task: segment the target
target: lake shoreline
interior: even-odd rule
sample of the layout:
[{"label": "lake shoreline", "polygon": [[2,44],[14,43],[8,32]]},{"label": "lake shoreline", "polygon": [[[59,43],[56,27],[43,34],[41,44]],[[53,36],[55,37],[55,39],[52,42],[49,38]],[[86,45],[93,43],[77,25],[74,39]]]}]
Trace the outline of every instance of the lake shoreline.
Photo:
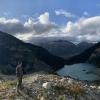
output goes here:
[{"label": "lake shoreline", "polygon": [[76,64],[68,66],[69,65],[66,65],[61,69],[57,71],[57,73],[58,75],[66,77],[66,76],[69,77],[70,77],[77,80],[86,81],[94,81],[95,82],[100,81],[100,76],[98,74],[99,72],[97,68],[96,70],[96,67],[94,65],[86,63],[79,63],[81,64]]}]

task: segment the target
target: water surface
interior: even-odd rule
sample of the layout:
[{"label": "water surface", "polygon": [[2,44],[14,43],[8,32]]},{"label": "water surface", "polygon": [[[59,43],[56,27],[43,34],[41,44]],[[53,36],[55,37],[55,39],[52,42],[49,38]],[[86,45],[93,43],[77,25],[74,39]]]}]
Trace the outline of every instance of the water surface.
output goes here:
[{"label": "water surface", "polygon": [[99,76],[95,73],[94,72],[95,68],[96,70],[96,66],[90,64],[84,63],[80,63],[80,64],[66,65],[61,69],[57,71],[58,74],[62,76],[69,76],[76,79],[80,80],[84,80],[91,81],[100,80],[100,76]]}]

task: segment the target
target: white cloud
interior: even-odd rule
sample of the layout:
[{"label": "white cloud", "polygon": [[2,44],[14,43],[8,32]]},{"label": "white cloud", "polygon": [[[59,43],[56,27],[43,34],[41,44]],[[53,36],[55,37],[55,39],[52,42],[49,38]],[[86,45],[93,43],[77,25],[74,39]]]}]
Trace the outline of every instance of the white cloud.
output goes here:
[{"label": "white cloud", "polygon": [[12,19],[0,18],[0,30],[14,35],[15,34],[20,33],[24,33],[32,31],[28,28],[26,27],[25,27],[23,23],[21,23],[21,21],[17,19],[14,18]]},{"label": "white cloud", "polygon": [[0,18],[0,30],[6,32],[13,34],[22,33],[24,33],[37,32],[33,34],[41,34],[46,32],[47,30],[47,32],[53,28],[54,27],[55,29],[56,25],[57,24],[55,24],[51,22],[50,23],[49,17],[49,13],[47,12],[45,13],[41,15],[37,18],[38,20],[37,21],[33,21],[33,20],[34,19],[30,18],[24,23],[23,23],[19,20],[14,18],[12,19],[7,19],[3,17],[4,18]]},{"label": "white cloud", "polygon": [[73,17],[77,17],[75,15],[67,11],[60,9],[61,10],[57,10],[55,11],[56,15],[62,15],[69,18]]},{"label": "white cloud", "polygon": [[46,37],[47,35],[47,37],[51,36],[54,37],[52,36],[61,37],[66,37],[67,40],[76,42],[85,41],[90,41],[95,42],[100,41],[100,16],[98,16],[87,18],[81,18],[75,22],[70,21],[65,24],[67,25],[58,25],[53,22],[51,22],[49,18],[49,14],[50,13],[46,12],[42,14],[34,21],[32,18],[30,18],[25,22],[23,23],[19,20],[14,18],[12,19],[0,18],[0,30],[6,32],[15,36],[25,41],[32,41],[32,38],[35,36],[41,36]]},{"label": "white cloud", "polygon": [[74,40],[74,36],[76,40],[79,41],[94,41],[92,42],[100,41],[100,37],[99,39],[100,35],[100,23],[99,19],[100,21],[100,16],[95,16],[97,17],[86,18],[82,18],[78,20],[78,21],[74,23],[72,22],[68,22],[66,27],[64,28],[64,32],[67,34],[69,34],[67,35],[73,37]]},{"label": "white cloud", "polygon": [[43,13],[45,14],[40,15],[39,19],[38,17],[40,23],[43,24],[49,24],[50,23],[49,18],[49,13],[47,12]]},{"label": "white cloud", "polygon": [[49,18],[49,14],[50,13],[46,12],[45,13],[40,15],[37,19],[37,20],[34,21],[32,18],[30,18],[24,23],[23,23],[19,20],[14,18],[12,19],[7,19],[3,17],[4,18],[0,18],[0,30],[6,32],[15,36],[23,40],[30,40],[28,39],[33,38],[31,37],[35,35],[39,35],[43,34],[46,35],[52,31],[58,28],[58,25],[54,24],[56,23],[50,22]]},{"label": "white cloud", "polygon": [[4,24],[11,23],[19,23],[19,20],[14,18],[12,19],[7,19],[2,17],[1,19],[0,17],[0,23]]},{"label": "white cloud", "polygon": [[32,19],[28,19],[27,23],[26,21],[24,25],[24,26],[29,27],[32,31],[33,29],[33,33],[36,35],[46,34],[45,35],[47,34],[51,31],[59,27],[55,24],[56,23],[50,22],[49,15],[49,13],[48,12],[44,12],[46,13],[42,14],[37,18],[38,20],[34,22]]},{"label": "white cloud", "polygon": [[30,42],[29,41],[33,36],[33,34],[31,33],[27,33],[25,34],[16,34],[16,37],[26,42]]}]

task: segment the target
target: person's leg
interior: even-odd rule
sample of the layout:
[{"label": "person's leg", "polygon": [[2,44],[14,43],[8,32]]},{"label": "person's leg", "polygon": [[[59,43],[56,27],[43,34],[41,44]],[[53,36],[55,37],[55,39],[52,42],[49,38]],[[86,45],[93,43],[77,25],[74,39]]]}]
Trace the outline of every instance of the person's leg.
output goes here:
[{"label": "person's leg", "polygon": [[22,84],[22,77],[20,77],[19,82],[19,87],[21,90]]},{"label": "person's leg", "polygon": [[20,78],[18,76],[17,81],[17,93],[20,87]]}]

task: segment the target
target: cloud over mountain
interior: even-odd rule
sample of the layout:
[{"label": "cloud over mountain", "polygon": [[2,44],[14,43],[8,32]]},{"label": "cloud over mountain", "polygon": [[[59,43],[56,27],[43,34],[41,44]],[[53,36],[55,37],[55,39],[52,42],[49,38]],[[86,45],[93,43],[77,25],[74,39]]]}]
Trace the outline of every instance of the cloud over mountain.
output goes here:
[{"label": "cloud over mountain", "polygon": [[26,40],[31,39],[29,38],[33,36],[31,35],[34,35],[47,34],[54,29],[56,29],[58,27],[55,23],[51,22],[50,22],[49,18],[49,14],[50,13],[46,12],[45,13],[40,15],[37,19],[38,20],[34,21],[30,18],[24,23],[23,23],[19,20],[14,18],[12,19],[0,18],[0,30],[11,34],[16,36],[20,38],[20,37],[24,37],[22,38]]},{"label": "cloud over mountain", "polygon": [[13,34],[13,35],[19,33],[24,33],[32,31],[22,23],[21,24],[21,20],[20,22],[19,20],[14,18],[12,19],[0,18],[0,30],[6,32]]},{"label": "cloud over mountain", "polygon": [[[66,22],[66,25],[59,25],[54,22],[50,21],[50,16],[49,12],[46,12],[42,14],[36,19],[35,18],[35,22],[32,18],[30,18],[26,21],[25,22],[21,22],[20,20],[13,18],[14,19],[0,18],[0,30],[11,34],[21,39],[26,41],[30,41],[31,40],[32,42],[32,37],[37,36],[57,36],[57,37],[59,36],[66,37],[66,39],[74,42],[86,41],[90,41],[95,42],[100,41],[100,16],[96,16],[87,18],[83,18],[83,17],[80,18],[76,21],[75,22],[71,21]],[[58,13],[57,11],[56,13]]]},{"label": "cloud over mountain", "polygon": [[82,41],[94,41],[92,42],[100,41],[100,37],[99,39],[100,35],[100,23],[99,19],[100,21],[100,16],[94,16],[96,17],[86,18],[81,18],[77,21],[73,23],[72,21],[71,23],[71,21],[67,23],[67,25],[64,30],[65,34],[66,32],[68,36],[71,36],[77,38],[76,40],[80,41],[84,40]]}]

